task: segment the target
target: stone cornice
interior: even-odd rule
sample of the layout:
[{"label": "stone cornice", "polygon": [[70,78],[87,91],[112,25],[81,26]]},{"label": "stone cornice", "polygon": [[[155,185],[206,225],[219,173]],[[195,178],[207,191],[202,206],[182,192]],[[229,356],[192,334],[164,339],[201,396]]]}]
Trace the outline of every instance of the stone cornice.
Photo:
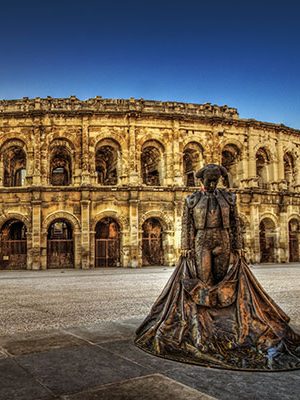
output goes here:
[{"label": "stone cornice", "polygon": [[259,121],[252,119],[240,119],[237,109],[226,106],[213,105],[209,103],[201,104],[174,102],[168,102],[129,98],[131,99],[105,99],[99,96],[85,100],[80,100],[74,96],[67,98],[51,98],[53,97],[31,99],[25,98],[14,100],[0,100],[0,117],[13,118],[30,118],[42,117],[49,114],[69,117],[89,115],[122,116],[132,116],[136,118],[158,118],[184,120],[190,122],[199,121],[213,125],[217,125],[236,126],[238,127],[270,130],[289,134],[300,135],[300,130],[291,128],[284,125]]}]

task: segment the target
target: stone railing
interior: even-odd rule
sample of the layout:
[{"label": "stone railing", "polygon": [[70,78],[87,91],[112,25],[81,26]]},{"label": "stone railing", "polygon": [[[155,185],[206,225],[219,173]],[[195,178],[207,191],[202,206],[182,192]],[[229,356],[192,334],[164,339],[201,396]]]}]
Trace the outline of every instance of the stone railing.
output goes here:
[{"label": "stone railing", "polygon": [[129,99],[105,99],[99,96],[85,100],[80,100],[73,95],[68,98],[53,98],[51,97],[30,99],[25,97],[21,99],[13,100],[0,100],[0,115],[4,113],[24,113],[37,111],[52,112],[66,111],[109,112],[134,112],[148,114],[170,114],[174,115],[220,117],[230,119],[238,119],[239,115],[236,108],[232,108],[225,105],[221,106],[213,105],[209,103],[203,104],[199,104],[175,102],[166,102],[131,98]]}]

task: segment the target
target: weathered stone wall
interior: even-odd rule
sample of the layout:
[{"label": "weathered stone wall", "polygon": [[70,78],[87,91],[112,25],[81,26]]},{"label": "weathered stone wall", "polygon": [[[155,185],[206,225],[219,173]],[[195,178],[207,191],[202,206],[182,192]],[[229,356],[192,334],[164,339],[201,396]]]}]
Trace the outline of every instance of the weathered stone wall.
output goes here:
[{"label": "weathered stone wall", "polygon": [[[74,264],[76,268],[93,268],[95,264],[95,231],[97,222],[106,217],[113,217],[120,225],[121,256],[120,266],[130,266],[134,257],[142,264],[142,247],[143,223],[149,218],[156,218],[161,222],[163,233],[164,263],[169,266],[175,263],[180,251],[180,229],[183,200],[187,194],[193,192],[195,188],[185,186],[185,176],[183,155],[186,148],[199,149],[199,156],[195,158],[194,168],[213,162],[221,164],[224,149],[235,152],[231,173],[232,189],[238,193],[239,211],[245,227],[245,244],[250,260],[257,262],[261,261],[260,222],[265,218],[272,221],[274,228],[266,235],[273,238],[275,262],[289,262],[289,222],[292,218],[300,222],[300,170],[299,165],[300,143],[300,132],[284,126],[239,118],[236,109],[206,104],[202,105],[138,100],[114,100],[98,98],[81,101],[72,96],[68,99],[27,99],[0,101],[0,229],[7,220],[14,218],[23,221],[27,229],[28,269],[47,269],[47,234],[50,224],[57,219],[65,219],[71,224],[74,236]],[[22,149],[26,155],[26,178],[24,186],[4,187],[4,162],[8,149]],[[107,146],[114,150],[117,158],[117,185],[103,185],[97,182],[96,150],[102,146]],[[51,158],[54,151],[63,147],[70,158],[71,181],[68,186],[51,186]],[[153,148],[160,157],[156,167],[161,186],[150,186],[143,183],[141,156],[146,146]],[[292,161],[292,172],[288,175],[288,167],[284,160],[287,154]],[[258,160],[259,151],[265,157],[265,161]],[[259,174],[257,165],[263,162]],[[195,178],[195,186],[200,183]]]}]

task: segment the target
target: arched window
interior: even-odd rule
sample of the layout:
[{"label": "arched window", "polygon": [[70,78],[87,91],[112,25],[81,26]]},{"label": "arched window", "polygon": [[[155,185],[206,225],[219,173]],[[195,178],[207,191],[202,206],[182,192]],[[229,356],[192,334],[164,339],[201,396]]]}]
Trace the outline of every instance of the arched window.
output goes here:
[{"label": "arched window", "polygon": [[162,159],[161,161],[162,156],[161,152],[158,147],[154,146],[150,144],[148,144],[143,147],[142,152],[141,158],[142,170],[143,184],[150,186],[160,186],[162,183],[162,172],[161,165]]},{"label": "arched window", "polygon": [[116,185],[118,182],[118,169],[117,171],[118,163],[118,153],[116,148],[110,145],[101,145],[96,152],[96,163],[97,183],[104,185]]},{"label": "arched window", "polygon": [[48,229],[47,242],[47,268],[70,268],[74,267],[74,253],[73,230],[71,225],[68,220],[62,219],[58,219],[51,223]]},{"label": "arched window", "polygon": [[116,267],[120,265],[120,227],[118,223],[113,218],[107,217],[102,219],[98,222],[96,226],[95,243],[95,267]]},{"label": "arched window", "polygon": [[163,241],[162,238],[163,231],[162,226],[158,218],[148,218],[144,223],[142,227],[143,231],[142,244],[142,259],[143,265],[163,265],[164,261]]},{"label": "arched window", "polygon": [[203,149],[198,143],[194,142],[189,142],[185,147],[183,153],[183,162],[184,184],[187,186],[196,186],[196,181],[195,174],[203,165]]},{"label": "arched window", "polygon": [[238,187],[239,186],[240,174],[239,168],[240,156],[240,151],[238,147],[234,144],[228,144],[226,145],[225,145],[222,151],[222,164],[226,169],[228,172],[230,182],[230,186],[234,187]]},{"label": "arched window", "polygon": [[7,148],[7,149],[3,154],[4,178],[4,186],[8,187],[23,186],[25,185],[26,171],[26,155],[22,147],[18,146],[12,146]]},{"label": "arched window", "polygon": [[260,244],[260,248],[261,262],[275,262],[276,237],[275,225],[273,221],[269,218],[264,218],[260,223],[259,228]]},{"label": "arched window", "polygon": [[256,156],[256,174],[258,178],[258,183],[259,187],[266,189],[267,189],[271,179],[270,162],[270,158],[269,154],[265,148],[261,148],[257,151]]},{"label": "arched window", "polygon": [[21,221],[17,219],[11,219],[2,226],[0,235],[1,239],[0,244],[0,267],[3,269],[26,269],[27,265],[27,230],[25,224]]},{"label": "arched window", "polygon": [[284,156],[284,178],[287,183],[288,188],[289,188],[294,184],[295,178],[295,165],[294,158],[290,152],[286,152]]},{"label": "arched window", "polygon": [[51,185],[56,186],[67,186],[71,184],[72,170],[71,160],[71,156],[69,152],[65,147],[61,146],[57,146],[52,149],[50,161],[50,181]]}]

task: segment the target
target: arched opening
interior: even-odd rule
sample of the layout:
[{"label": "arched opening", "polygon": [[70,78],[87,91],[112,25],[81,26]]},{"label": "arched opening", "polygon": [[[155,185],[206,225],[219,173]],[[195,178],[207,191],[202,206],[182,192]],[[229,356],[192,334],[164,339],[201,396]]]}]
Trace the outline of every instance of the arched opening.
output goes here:
[{"label": "arched opening", "polygon": [[299,260],[299,243],[300,225],[298,220],[294,218],[289,221],[289,261],[292,262],[298,262]]},{"label": "arched opening", "polygon": [[268,263],[275,262],[276,235],[275,226],[274,222],[269,218],[264,218],[260,223],[259,228],[260,250],[260,255],[261,257],[260,262],[264,263]]},{"label": "arched opening", "polygon": [[295,178],[295,167],[294,158],[291,153],[287,152],[284,156],[284,178],[287,183],[287,187],[289,188],[294,184]]},{"label": "arched opening", "polygon": [[225,145],[222,151],[222,164],[226,169],[228,172],[229,177],[231,186],[234,187],[238,187],[240,178],[239,175],[239,170],[240,152],[239,148],[236,145],[232,144],[228,144],[226,145]]},{"label": "arched opening", "polygon": [[50,184],[54,186],[67,186],[71,184],[72,170],[71,160],[71,156],[68,150],[63,146],[55,146],[52,151],[50,161]]},{"label": "arched opening", "polygon": [[151,141],[143,146],[141,157],[141,164],[142,176],[143,184],[151,186],[160,186],[162,183],[162,165],[161,167],[162,159],[162,153],[158,146],[154,146]]},{"label": "arched opening", "polygon": [[151,265],[164,265],[163,236],[163,229],[159,219],[155,218],[148,218],[143,224],[142,228],[143,232],[142,241],[142,262],[144,266]]},{"label": "arched opening", "polygon": [[54,268],[74,268],[74,246],[73,229],[71,225],[67,220],[63,219],[58,219],[52,222],[48,229],[47,240],[47,268],[51,269]]},{"label": "arched opening", "polygon": [[97,183],[101,185],[116,185],[118,181],[118,173],[117,169],[118,165],[118,153],[116,148],[110,145],[104,145],[100,146],[96,152],[96,165]]},{"label": "arched opening", "polygon": [[105,217],[99,221],[96,225],[95,242],[95,267],[116,267],[120,266],[120,226],[113,218],[109,217]]},{"label": "arched opening", "polygon": [[1,228],[0,253],[0,265],[1,269],[26,269],[27,265],[27,230],[25,224],[21,221],[17,219],[12,219],[5,222]]},{"label": "arched opening", "polygon": [[202,167],[203,159],[203,151],[201,147],[198,143],[192,142],[186,145],[183,152],[183,162],[184,184],[187,186],[196,186],[196,182],[195,173]]},{"label": "arched opening", "polygon": [[256,173],[258,180],[258,186],[261,188],[267,189],[270,182],[271,177],[270,174],[270,157],[268,153],[265,148],[261,148],[257,151],[256,156]]},{"label": "arched opening", "polygon": [[3,180],[4,186],[9,187],[24,186],[26,177],[26,155],[24,150],[19,146],[10,146],[3,154],[4,178]]}]

